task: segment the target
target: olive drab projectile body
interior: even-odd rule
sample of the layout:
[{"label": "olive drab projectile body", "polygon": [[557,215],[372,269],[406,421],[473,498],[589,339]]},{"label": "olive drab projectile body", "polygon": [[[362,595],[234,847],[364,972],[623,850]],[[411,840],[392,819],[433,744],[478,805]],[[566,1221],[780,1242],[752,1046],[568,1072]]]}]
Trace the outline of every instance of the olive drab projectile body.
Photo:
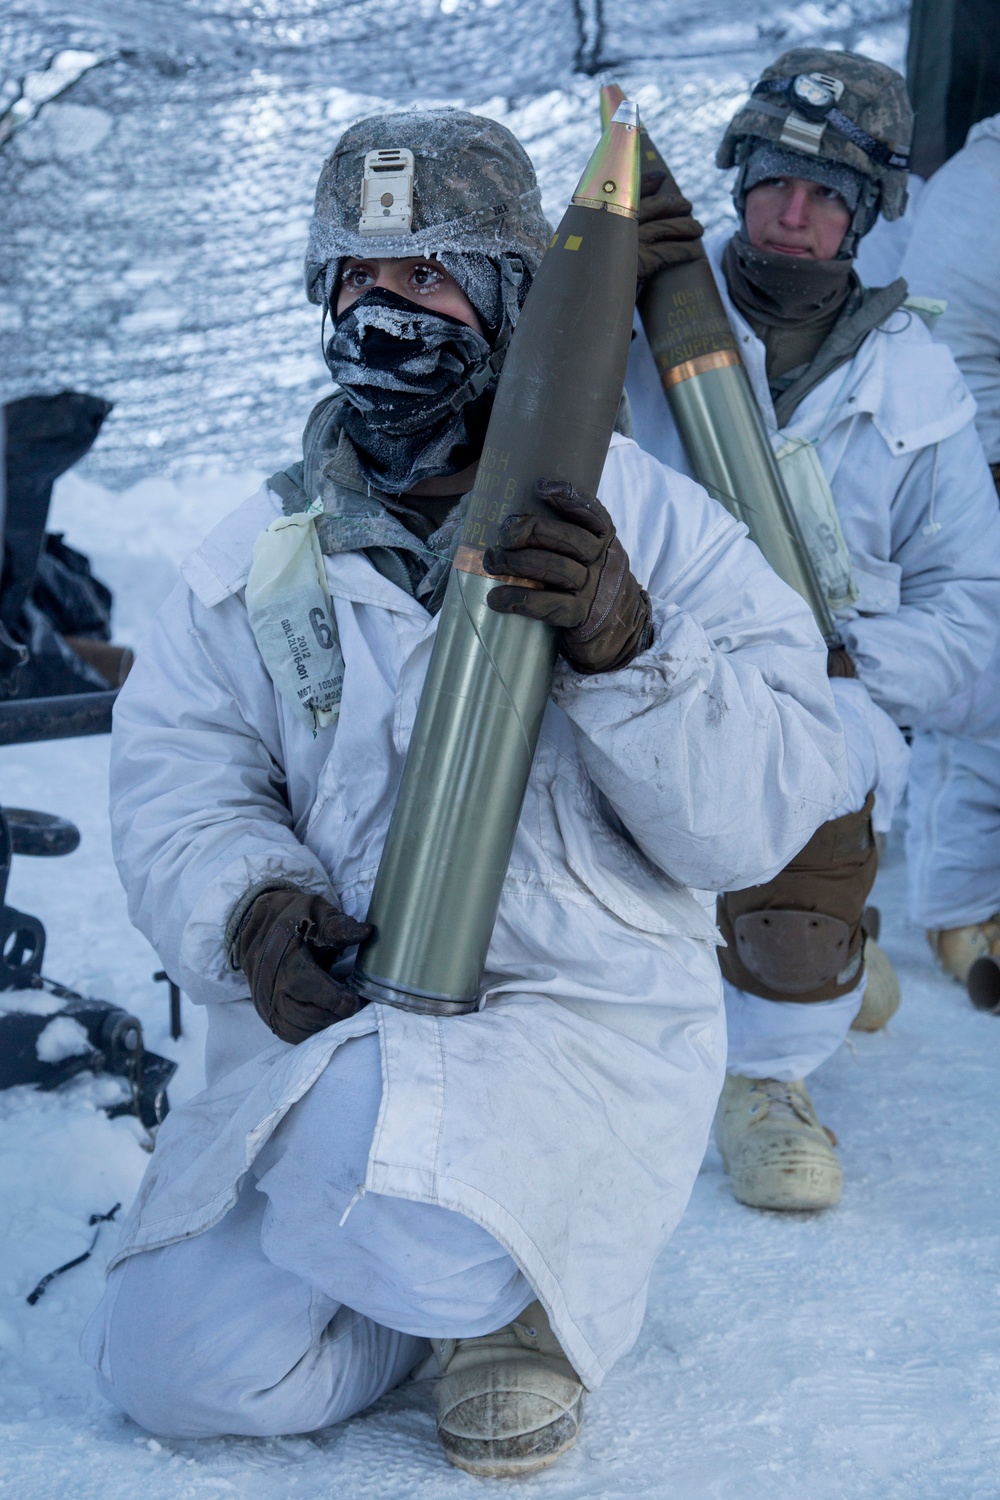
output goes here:
[{"label": "olive drab projectile body", "polygon": [[[840,644],[835,623],[780,474],[736,340],[708,260],[703,256],[685,264],[664,267],[650,277],[638,297],[637,308],[675,421],[695,476],[747,529],[773,569],[807,601],[829,646]],[[641,130],[640,154],[643,172],[660,172],[666,175],[666,185],[682,196],[665,161],[645,131]],[[602,119],[611,115],[625,96],[615,84],[601,88]]]},{"label": "olive drab projectile body", "polygon": [[638,120],[635,106],[624,102],[606,128],[536,275],[506,355],[476,479],[438,624],[436,639],[367,916],[376,932],[360,951],[352,983],[364,997],[419,1011],[446,1014],[474,1010],[557,654],[558,633],[544,622],[491,611],[486,596],[502,580],[485,574],[482,558],[506,515],[545,509],[533,490],[538,478],[562,479],[592,494],[598,489],[624,385],[634,304],[639,183]]}]

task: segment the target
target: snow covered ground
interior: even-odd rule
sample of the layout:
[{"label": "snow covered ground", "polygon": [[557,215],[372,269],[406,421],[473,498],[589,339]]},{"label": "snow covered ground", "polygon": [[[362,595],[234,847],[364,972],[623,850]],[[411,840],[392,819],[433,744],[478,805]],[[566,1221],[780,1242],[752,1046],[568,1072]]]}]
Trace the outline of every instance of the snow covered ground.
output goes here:
[{"label": "snow covered ground", "polygon": [[[642,1339],[591,1402],[582,1441],[556,1468],[515,1486],[523,1496],[762,1500],[802,1494],[813,1500],[994,1500],[1000,1493],[1000,1224],[996,1140],[1000,1020],[974,1012],[961,990],[934,972],[922,938],[905,920],[903,856],[894,840],[875,893],[884,913],[883,943],[902,977],[904,1004],[885,1034],[857,1037],[817,1075],[813,1091],[822,1117],[839,1135],[847,1176],[843,1205],[824,1216],[788,1217],[750,1212],[734,1202],[714,1148],[710,1149],[687,1215],[655,1270]],[[24,1299],[43,1274],[87,1248],[90,1215],[130,1201],[146,1163],[142,1130],[131,1120],[108,1121],[99,1108],[110,1085],[90,1080],[48,1096],[20,1088],[0,1096],[0,1494],[20,1500],[197,1500],[359,1500],[363,1497],[462,1497],[514,1491],[449,1470],[437,1449],[427,1388],[404,1387],[352,1422],[306,1438],[172,1442],[152,1440],[102,1403],[76,1351],[80,1329],[97,1299],[114,1229],[102,1228],[95,1258],[54,1282],[33,1308]],[[150,1046],[180,1060],[172,1095],[177,1102],[200,1088],[201,1016],[187,1004],[182,1042],[169,1041],[165,989],[150,980],[158,960],[129,925],[110,855],[105,800],[108,741],[93,739],[0,750],[1,800],[70,816],[84,834],[79,851],[60,861],[15,860],[8,897],[15,906],[41,916],[49,931],[46,972],[139,1014]],[[187,547],[255,482],[250,474],[185,485],[148,481],[118,496],[71,474],[58,487],[51,523],[91,550],[120,597],[122,634],[135,640]]]}]

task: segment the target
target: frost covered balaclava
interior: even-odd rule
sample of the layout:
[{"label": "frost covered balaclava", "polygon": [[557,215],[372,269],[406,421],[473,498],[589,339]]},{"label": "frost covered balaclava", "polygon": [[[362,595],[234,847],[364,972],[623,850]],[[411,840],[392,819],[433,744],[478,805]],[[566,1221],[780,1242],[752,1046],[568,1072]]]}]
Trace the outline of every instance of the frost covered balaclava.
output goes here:
[{"label": "frost covered balaclava", "polygon": [[[342,427],[355,446],[363,473],[378,488],[389,494],[401,494],[423,479],[459,472],[477,456],[484,436],[497,378],[487,368],[492,349],[484,336],[455,318],[421,308],[387,289],[371,288],[335,319],[333,332],[323,352],[332,375],[348,399]],[[487,380],[481,391],[474,390],[476,372],[486,372]]]},{"label": "frost covered balaclava", "polygon": [[[368,290],[337,318],[324,352],[329,368],[348,399],[345,427],[370,482],[388,493],[402,493],[420,479],[459,472],[477,455],[509,337],[552,232],[540,209],[540,195],[530,161],[512,134],[495,121],[453,109],[373,117],[353,126],[340,141],[320,174],[306,260],[306,283],[309,299],[333,310],[344,258],[435,258],[456,281],[477,311],[486,336],[380,289]],[[375,152],[413,153],[412,208],[408,223],[380,233],[361,212],[365,157]]]}]

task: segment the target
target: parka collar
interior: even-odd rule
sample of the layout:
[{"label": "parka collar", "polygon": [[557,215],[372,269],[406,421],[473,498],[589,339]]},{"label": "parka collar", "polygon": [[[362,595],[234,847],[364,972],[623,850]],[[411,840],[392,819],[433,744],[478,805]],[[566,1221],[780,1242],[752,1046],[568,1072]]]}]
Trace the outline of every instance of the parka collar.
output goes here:
[{"label": "parka collar", "polygon": [[906,285],[897,281],[886,288],[868,289],[872,313],[881,311],[880,321],[865,332],[849,360],[831,370],[802,395],[792,415],[784,416],[784,400],[778,401],[786,426],[780,426],[766,377],[764,346],[730,299],[720,261],[731,231],[725,230],[706,241],[706,249],[766,426],[773,435],[803,436],[819,442],[840,423],[864,413],[870,417],[892,455],[901,457],[947,438],[973,420],[976,405],[946,346],[933,342],[917,308],[897,298],[897,289]]}]

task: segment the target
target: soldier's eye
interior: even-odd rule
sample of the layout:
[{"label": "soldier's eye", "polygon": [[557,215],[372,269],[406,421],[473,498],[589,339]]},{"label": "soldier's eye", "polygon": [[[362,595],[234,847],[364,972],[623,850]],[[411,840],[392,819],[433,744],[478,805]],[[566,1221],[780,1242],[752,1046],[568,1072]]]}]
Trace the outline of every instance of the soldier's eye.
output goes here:
[{"label": "soldier's eye", "polygon": [[414,284],[420,288],[429,289],[441,283],[443,279],[440,271],[430,265],[423,265],[414,268],[411,274]]}]

